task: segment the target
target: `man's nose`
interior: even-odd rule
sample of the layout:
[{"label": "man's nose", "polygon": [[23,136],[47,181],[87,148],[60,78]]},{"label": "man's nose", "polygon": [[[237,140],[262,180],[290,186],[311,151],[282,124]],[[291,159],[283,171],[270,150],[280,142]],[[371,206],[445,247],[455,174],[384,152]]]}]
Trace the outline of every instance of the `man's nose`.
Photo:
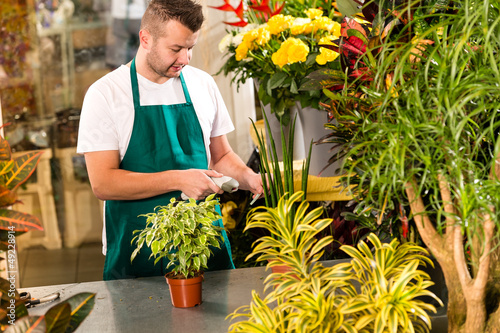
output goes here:
[{"label": "man's nose", "polygon": [[189,64],[189,62],[191,58],[191,50],[187,49],[182,49],[179,54],[178,63],[185,65]]}]

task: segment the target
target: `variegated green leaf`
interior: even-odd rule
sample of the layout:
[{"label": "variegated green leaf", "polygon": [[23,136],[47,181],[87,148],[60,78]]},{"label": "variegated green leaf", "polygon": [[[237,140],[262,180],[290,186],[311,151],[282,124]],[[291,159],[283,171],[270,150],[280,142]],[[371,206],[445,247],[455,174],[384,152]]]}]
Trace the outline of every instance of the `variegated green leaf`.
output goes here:
[{"label": "variegated green leaf", "polygon": [[42,231],[43,229],[39,220],[36,216],[25,213],[15,211],[7,209],[0,209],[0,229],[9,230],[13,230],[17,232],[25,232],[31,230],[38,230]]},{"label": "variegated green leaf", "polygon": [[0,207],[7,207],[12,205],[16,203],[17,199],[17,194],[13,191],[2,185],[0,185]]},{"label": "variegated green leaf", "polygon": [[31,152],[21,155],[14,159],[14,165],[12,169],[5,175],[7,178],[5,184],[9,189],[13,190],[26,181],[31,175],[34,171],[39,161],[40,157],[43,153],[43,151],[38,152]]},{"label": "variegated green leaf", "polygon": [[0,136],[0,161],[9,161],[12,159],[10,143],[9,145],[8,141],[2,136]]},{"label": "variegated green leaf", "polygon": [[50,308],[46,313],[45,316],[46,327],[47,333],[65,332],[70,322],[71,316],[71,306],[67,303],[60,303]]},{"label": "variegated green leaf", "polygon": [[27,332],[34,333],[46,333],[46,324],[44,316],[26,316],[15,321],[15,325],[10,325],[5,331],[5,333],[23,333]]}]

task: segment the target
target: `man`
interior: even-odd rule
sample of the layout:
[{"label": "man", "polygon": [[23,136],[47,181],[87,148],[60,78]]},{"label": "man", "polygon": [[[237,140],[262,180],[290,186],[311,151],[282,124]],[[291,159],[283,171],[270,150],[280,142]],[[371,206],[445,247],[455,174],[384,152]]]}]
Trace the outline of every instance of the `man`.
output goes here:
[{"label": "man", "polygon": [[[243,190],[248,190],[258,196],[263,190],[260,176],[247,167],[232,150],[225,135],[234,129],[213,77],[188,65],[204,19],[201,6],[190,0],[152,0],[143,16],[139,37],[140,45],[134,60],[101,78],[89,88],[82,107],[77,152],[85,154],[87,168],[93,191],[99,199],[105,200],[105,227],[103,231],[103,251],[106,255],[104,274],[104,280],[141,276],[163,275],[166,263],[162,262],[155,266],[149,257],[150,253],[144,248],[131,265],[130,261],[132,232],[144,227],[145,219],[137,216],[153,211],[156,206],[167,204],[172,197],[178,197],[181,192],[192,198],[199,200],[214,192],[223,193],[210,178],[226,175],[236,179]],[[217,251],[209,264],[209,270],[233,268],[228,240],[224,233],[225,242],[221,251]]]}]

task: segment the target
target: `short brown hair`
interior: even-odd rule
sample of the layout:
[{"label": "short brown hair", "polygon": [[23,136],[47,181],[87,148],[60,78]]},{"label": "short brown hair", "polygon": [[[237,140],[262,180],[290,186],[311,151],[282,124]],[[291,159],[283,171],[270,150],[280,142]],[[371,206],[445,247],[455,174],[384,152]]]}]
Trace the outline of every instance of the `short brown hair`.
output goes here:
[{"label": "short brown hair", "polygon": [[148,30],[153,35],[157,35],[160,30],[161,32],[160,26],[170,20],[176,20],[182,24],[193,32],[196,32],[200,30],[204,20],[204,18],[201,5],[192,0],[151,0],[143,16],[141,23],[141,30],[144,29]]}]

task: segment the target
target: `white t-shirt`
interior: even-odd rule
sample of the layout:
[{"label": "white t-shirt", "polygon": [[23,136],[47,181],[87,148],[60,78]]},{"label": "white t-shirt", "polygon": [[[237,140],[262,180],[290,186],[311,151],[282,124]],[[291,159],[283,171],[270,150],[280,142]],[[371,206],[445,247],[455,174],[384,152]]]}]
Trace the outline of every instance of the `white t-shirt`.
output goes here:
[{"label": "white t-shirt", "polygon": [[[134,119],[134,110],[130,74],[130,68],[123,65],[117,69],[98,80],[89,88],[85,96],[81,113],[77,149],[77,153],[112,150],[119,150],[121,161],[124,156],[131,137]],[[215,82],[211,76],[205,72],[190,66],[185,66],[182,71],[187,88],[203,132],[203,137],[207,154],[207,163],[210,163],[210,138],[226,134],[234,130],[229,114]],[[180,78],[172,78],[161,84],[155,83],[138,74],[138,82],[141,105],[166,105],[186,103],[182,88]]]}]

